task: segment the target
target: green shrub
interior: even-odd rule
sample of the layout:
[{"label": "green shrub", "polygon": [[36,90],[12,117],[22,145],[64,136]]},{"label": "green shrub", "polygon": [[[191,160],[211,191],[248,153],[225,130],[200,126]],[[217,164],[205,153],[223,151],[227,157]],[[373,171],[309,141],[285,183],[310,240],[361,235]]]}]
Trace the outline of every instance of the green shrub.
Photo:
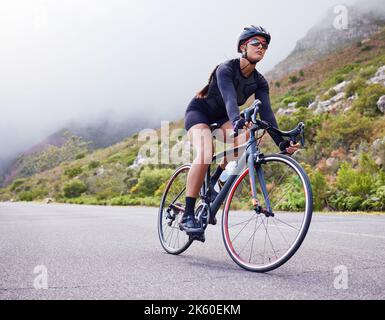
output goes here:
[{"label": "green shrub", "polygon": [[281,87],[281,84],[278,80],[275,84],[276,87],[279,88]]},{"label": "green shrub", "polygon": [[314,210],[321,211],[327,205],[328,189],[328,184],[324,176],[318,169],[314,171],[307,168],[306,172],[308,172],[311,183],[313,194],[313,202]]},{"label": "green shrub", "polygon": [[18,197],[20,201],[33,201],[33,195],[31,191],[23,191],[19,193]]},{"label": "green shrub", "polygon": [[78,159],[76,160],[84,158],[86,155],[85,153],[80,153],[76,155],[75,159]]},{"label": "green shrub", "polygon": [[336,85],[344,81],[345,79],[346,78],[342,75],[336,75],[331,79],[331,83],[334,85]]},{"label": "green shrub", "polygon": [[73,167],[65,169],[64,174],[70,178],[74,178],[76,176],[80,175],[83,171],[81,167]]},{"label": "green shrub", "polygon": [[385,193],[383,192],[385,187],[385,172],[381,170],[367,153],[361,153],[360,156],[358,168],[354,169],[352,167],[349,163],[345,162],[342,164],[337,174],[335,186],[336,188],[330,197],[330,202],[337,210],[350,210],[348,211],[380,209],[385,207]]},{"label": "green shrub", "polygon": [[353,64],[348,64],[334,71],[333,75],[328,79],[324,82],[323,87],[328,88],[329,88],[342,82],[346,79],[351,76],[352,73],[356,71],[356,69],[360,68],[360,65],[357,63],[351,63]]},{"label": "green shrub", "polygon": [[133,154],[131,154],[127,157],[126,164],[127,166],[131,166],[134,162],[137,156],[134,152]]},{"label": "green shrub", "polygon": [[14,191],[19,187],[25,183],[26,179],[16,179],[13,183],[11,187],[11,191]]},{"label": "green shrub", "polygon": [[141,172],[138,181],[137,185],[132,188],[130,192],[135,193],[145,196],[152,196],[162,183],[169,179],[173,171],[174,170],[168,169],[150,169],[149,167],[145,167]]},{"label": "green shrub", "polygon": [[111,156],[107,159],[107,163],[111,163],[120,162],[122,160],[122,156],[119,152],[118,154],[115,154]]},{"label": "green shrub", "polygon": [[330,89],[328,92],[328,93],[330,97],[334,97],[337,93],[335,89]]},{"label": "green shrub", "polygon": [[19,200],[24,201],[32,201],[36,199],[41,199],[48,195],[48,191],[45,189],[41,188],[37,188],[28,191],[24,191],[20,192],[18,196]]},{"label": "green shrub", "polygon": [[305,75],[303,70],[300,70],[299,75],[300,77],[304,77],[304,75]]},{"label": "green shrub", "polygon": [[289,77],[289,81],[291,84],[295,84],[296,83],[300,80],[297,76],[294,75]]},{"label": "green shrub", "polygon": [[354,170],[346,161],[341,166],[337,174],[336,181],[336,185],[338,189],[346,192],[352,196],[358,196],[362,198],[360,199],[365,199],[366,196],[370,194],[372,188],[374,183],[373,176],[366,172],[359,172],[358,170]]},{"label": "green shrub", "polygon": [[75,180],[65,184],[63,188],[64,196],[67,198],[73,198],[78,197],[87,190],[87,188],[85,184],[81,181],[79,180]]},{"label": "green shrub", "polygon": [[356,93],[360,94],[367,86],[366,81],[363,79],[359,77],[350,82],[346,87],[345,89],[346,97],[348,97],[352,96]]},{"label": "green shrub", "polygon": [[298,110],[289,116],[285,115],[280,116],[278,119],[279,128],[283,130],[290,130],[294,129],[296,125],[300,122],[305,122],[305,137],[306,143],[313,144],[316,137],[316,132],[320,129],[326,115],[324,114],[314,115],[312,111],[307,108],[303,107],[299,107]]},{"label": "green shrub", "polygon": [[322,152],[324,156],[329,156],[330,152],[337,149],[342,148],[347,151],[358,146],[361,141],[369,141],[372,136],[372,121],[368,118],[363,116],[356,112],[351,112],[344,114],[338,114],[331,119],[330,116],[317,128],[317,132],[314,140],[323,150]]},{"label": "green shrub", "polygon": [[315,95],[311,94],[304,94],[299,97],[297,103],[297,107],[308,107],[310,103],[312,103],[315,99]]},{"label": "green shrub", "polygon": [[362,90],[361,94],[359,94],[359,98],[353,102],[352,108],[357,111],[366,116],[371,117],[382,115],[381,111],[378,109],[377,104],[378,101],[381,96],[385,95],[385,87],[380,84],[371,84]]},{"label": "green shrub", "polygon": [[324,94],[321,96],[321,101],[325,101],[330,99],[336,95],[338,93],[334,90],[336,89],[331,89],[329,90]]},{"label": "green shrub", "polygon": [[126,195],[122,196],[116,197],[107,202],[111,205],[118,205],[122,206],[135,205],[139,205],[157,207],[161,204],[160,203],[161,199],[158,197],[137,197],[130,195]]},{"label": "green shrub", "polygon": [[138,182],[138,179],[137,178],[133,178],[129,176],[125,178],[124,178],[123,182],[124,182],[128,189],[130,189],[134,187]]},{"label": "green shrub", "polygon": [[77,204],[96,205],[107,205],[107,201],[103,200],[99,200],[92,196],[88,196],[84,195],[82,196],[81,196],[73,198],[63,199],[65,203]]},{"label": "green shrub", "polygon": [[361,77],[365,79],[368,79],[375,75],[376,71],[377,71],[377,67],[373,66],[374,65],[370,65],[360,70],[359,75]]},{"label": "green shrub", "polygon": [[286,97],[282,100],[282,102],[283,104],[287,106],[287,105],[291,103],[299,101],[297,100],[299,99],[293,96],[288,96]]},{"label": "green shrub", "polygon": [[99,200],[104,200],[113,198],[119,195],[119,192],[116,191],[111,188],[107,188],[107,189],[100,191],[96,194],[96,199]]},{"label": "green shrub", "polygon": [[7,192],[3,189],[1,189],[0,192],[0,201],[8,201],[12,198],[11,194]]},{"label": "green shrub", "polygon": [[363,52],[372,50],[374,47],[373,45],[366,45],[362,47],[361,50]]},{"label": "green shrub", "polygon": [[96,160],[91,161],[88,165],[89,170],[90,169],[94,169],[100,166],[100,162]]},{"label": "green shrub", "polygon": [[379,210],[384,211],[385,209],[385,185],[381,185],[376,191],[370,198],[363,202],[363,206],[369,209],[374,210]]}]

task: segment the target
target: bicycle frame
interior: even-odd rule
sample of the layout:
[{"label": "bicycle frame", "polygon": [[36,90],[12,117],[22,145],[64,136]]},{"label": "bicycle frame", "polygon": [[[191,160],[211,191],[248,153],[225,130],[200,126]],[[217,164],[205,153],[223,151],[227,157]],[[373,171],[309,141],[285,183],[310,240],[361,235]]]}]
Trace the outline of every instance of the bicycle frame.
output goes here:
[{"label": "bicycle frame", "polygon": [[[258,128],[252,128],[250,131],[250,137],[247,143],[232,149],[227,150],[214,156],[212,162],[224,158],[228,154],[233,154],[241,149],[247,148],[245,153],[236,161],[236,167],[231,172],[226,182],[211,205],[206,202],[210,208],[209,219],[209,223],[213,222],[213,220],[227,196],[230,189],[234,182],[244,170],[248,167],[250,177],[252,200],[255,210],[259,206],[257,198],[256,181],[257,177],[267,206],[267,211],[272,212],[265,182],[263,170],[258,164],[264,158],[257,144],[258,139],[256,139],[255,134],[258,130]],[[210,180],[210,166],[206,175],[204,186],[202,186],[202,194],[206,196]],[[256,164],[257,175],[256,176],[254,168]]]}]

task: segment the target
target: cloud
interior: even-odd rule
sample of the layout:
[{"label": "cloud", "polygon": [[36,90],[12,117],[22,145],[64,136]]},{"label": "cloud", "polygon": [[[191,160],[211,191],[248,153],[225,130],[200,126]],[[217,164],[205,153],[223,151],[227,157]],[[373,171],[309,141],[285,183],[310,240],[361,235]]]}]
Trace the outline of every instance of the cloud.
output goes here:
[{"label": "cloud", "polygon": [[331,5],[339,2],[331,0],[314,1],[294,0],[289,2],[274,0],[262,2],[250,0],[236,1],[223,0],[207,1],[200,0],[188,1],[166,0],[120,1],[80,0],[52,1],[34,0],[3,1],[0,13],[0,41],[2,50],[0,86],[0,146],[3,157],[20,151],[43,138],[72,120],[83,121],[104,116],[106,112],[118,117],[149,118],[157,122],[182,118],[189,101],[198,90],[205,85],[210,72],[217,64],[237,56],[235,48],[236,39],[243,26],[251,24],[260,24],[269,29],[274,37],[267,56],[258,68],[264,73],[290,53],[296,43]]}]

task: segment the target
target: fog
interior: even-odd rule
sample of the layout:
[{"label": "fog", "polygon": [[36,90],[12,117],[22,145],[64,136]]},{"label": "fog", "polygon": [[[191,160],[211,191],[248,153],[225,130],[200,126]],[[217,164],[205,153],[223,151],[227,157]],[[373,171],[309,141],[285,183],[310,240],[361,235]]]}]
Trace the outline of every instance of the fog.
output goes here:
[{"label": "fog", "polygon": [[[263,1],[247,0],[242,1],[214,0],[207,1],[157,0],[126,1],[112,0],[68,0],[62,1],[24,0],[2,1],[0,3],[0,44],[1,48],[0,71],[0,160],[20,151],[59,129],[69,121],[91,122],[97,119],[108,117],[119,119],[131,118],[127,125],[145,119],[156,123],[162,120],[174,120],[183,117],[188,102],[198,90],[206,84],[209,73],[218,64],[228,59],[237,57],[236,40],[243,26],[254,24],[265,26],[272,33],[272,42],[265,59],[256,67],[263,74],[288,55],[297,42],[333,5],[340,4],[339,0],[319,0],[315,1],[295,0],[290,1],[276,0]],[[353,4],[354,0],[345,0],[345,4]]]}]

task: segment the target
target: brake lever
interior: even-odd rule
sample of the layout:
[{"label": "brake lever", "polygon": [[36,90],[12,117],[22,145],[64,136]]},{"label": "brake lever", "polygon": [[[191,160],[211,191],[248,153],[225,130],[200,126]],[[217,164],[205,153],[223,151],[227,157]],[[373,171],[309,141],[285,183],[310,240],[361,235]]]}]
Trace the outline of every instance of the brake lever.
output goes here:
[{"label": "brake lever", "polygon": [[302,130],[301,135],[301,140],[300,138],[301,146],[304,147],[305,147],[305,143],[304,130]]}]

